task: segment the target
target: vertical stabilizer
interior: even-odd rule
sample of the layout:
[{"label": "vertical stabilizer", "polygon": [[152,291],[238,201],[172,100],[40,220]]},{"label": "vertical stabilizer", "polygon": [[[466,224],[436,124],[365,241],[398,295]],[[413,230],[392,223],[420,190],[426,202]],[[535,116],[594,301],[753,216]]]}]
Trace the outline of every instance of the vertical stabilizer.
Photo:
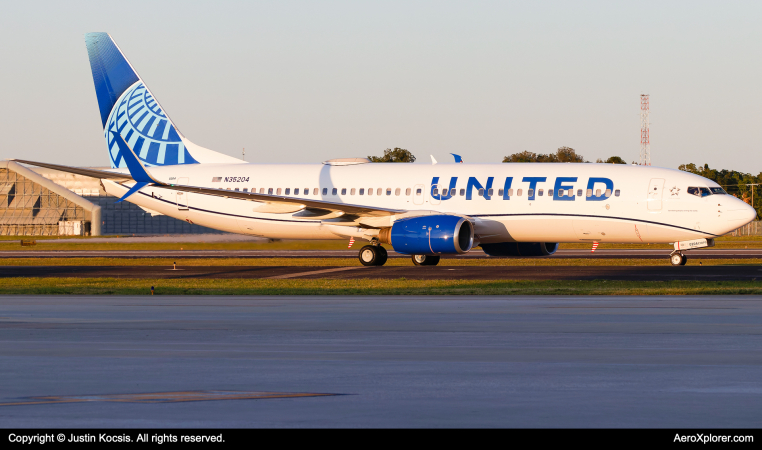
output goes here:
[{"label": "vertical stabilizer", "polygon": [[148,88],[110,36],[106,33],[86,33],[85,39],[106,140],[108,145],[111,167],[127,167],[124,157],[115,136],[119,135],[129,146],[141,162],[148,166],[206,163],[241,163],[241,160],[195,145],[182,136]]}]

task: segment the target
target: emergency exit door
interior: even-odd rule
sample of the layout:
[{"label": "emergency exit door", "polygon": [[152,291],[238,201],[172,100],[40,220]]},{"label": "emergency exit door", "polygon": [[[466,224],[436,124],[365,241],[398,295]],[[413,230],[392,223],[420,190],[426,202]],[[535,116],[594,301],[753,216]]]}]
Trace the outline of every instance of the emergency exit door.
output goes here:
[{"label": "emergency exit door", "polygon": [[650,211],[662,211],[662,198],[665,179],[651,179],[648,190],[647,197],[647,209]]},{"label": "emergency exit door", "polygon": [[[189,193],[181,191],[176,191],[176,201],[178,210],[188,210],[188,197]],[[183,185],[187,186],[189,183],[189,178],[178,178],[177,185]]]}]

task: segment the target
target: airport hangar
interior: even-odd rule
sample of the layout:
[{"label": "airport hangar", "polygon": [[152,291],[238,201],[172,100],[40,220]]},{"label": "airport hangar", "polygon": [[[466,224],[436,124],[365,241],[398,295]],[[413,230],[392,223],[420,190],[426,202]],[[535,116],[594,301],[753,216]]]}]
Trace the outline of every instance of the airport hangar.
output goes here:
[{"label": "airport hangar", "polygon": [[0,164],[0,236],[54,236],[145,235],[220,233],[222,232],[144,210],[129,202],[116,203],[116,198],[105,193],[98,179],[42,168],[30,168],[13,161],[3,160]]}]

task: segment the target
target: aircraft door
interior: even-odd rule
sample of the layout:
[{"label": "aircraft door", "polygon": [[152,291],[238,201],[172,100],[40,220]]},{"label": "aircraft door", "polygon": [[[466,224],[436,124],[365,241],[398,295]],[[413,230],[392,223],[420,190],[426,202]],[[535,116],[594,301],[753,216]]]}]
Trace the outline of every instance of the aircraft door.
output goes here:
[{"label": "aircraft door", "polygon": [[662,198],[665,179],[651,179],[648,190],[647,197],[647,210],[656,212],[662,210]]},{"label": "aircraft door", "polygon": [[[176,191],[176,201],[178,210],[188,210],[188,199],[189,193],[181,191]],[[177,185],[189,185],[189,177],[177,178]]]},{"label": "aircraft door", "polygon": [[412,194],[413,196],[413,204],[418,205],[423,205],[425,196],[425,185],[419,184],[414,186]]}]

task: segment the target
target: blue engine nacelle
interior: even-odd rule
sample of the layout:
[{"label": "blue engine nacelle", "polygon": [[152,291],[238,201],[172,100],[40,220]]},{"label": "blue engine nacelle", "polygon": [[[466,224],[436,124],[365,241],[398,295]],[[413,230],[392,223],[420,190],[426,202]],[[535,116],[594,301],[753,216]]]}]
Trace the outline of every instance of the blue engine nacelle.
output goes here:
[{"label": "blue engine nacelle", "polygon": [[559,243],[541,243],[509,242],[504,243],[482,244],[480,245],[485,253],[490,256],[505,256],[524,257],[547,256],[554,254],[559,247]]},{"label": "blue engine nacelle", "polygon": [[395,221],[388,235],[390,243],[395,251],[402,254],[421,255],[459,254],[470,251],[474,241],[474,228],[470,221],[462,217],[449,215],[431,215],[399,219]]}]

